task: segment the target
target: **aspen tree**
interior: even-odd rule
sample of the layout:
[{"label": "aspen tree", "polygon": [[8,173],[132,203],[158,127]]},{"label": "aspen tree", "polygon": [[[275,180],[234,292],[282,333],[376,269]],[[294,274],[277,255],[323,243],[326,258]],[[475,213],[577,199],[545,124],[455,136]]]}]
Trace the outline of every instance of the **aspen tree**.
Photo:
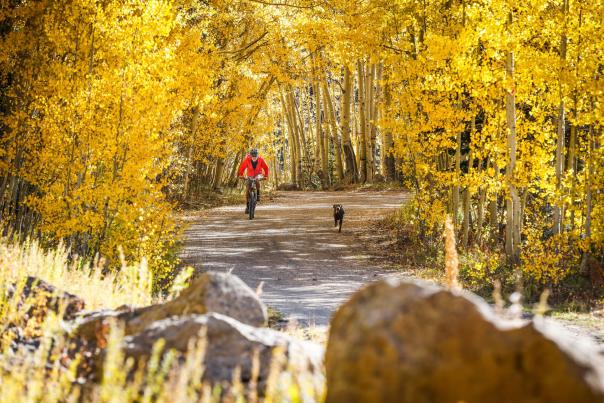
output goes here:
[{"label": "aspen tree", "polygon": [[351,106],[352,100],[353,82],[350,70],[348,66],[344,66],[344,82],[342,98],[342,104],[341,108],[342,114],[342,132],[343,148],[346,164],[346,175],[355,183],[358,173],[355,152],[353,146],[351,136]]},{"label": "aspen tree", "polygon": [[[383,135],[382,146],[382,154],[381,158],[382,166],[382,172],[387,182],[395,179],[395,159],[393,155],[394,142],[391,129],[386,129],[381,131]],[[388,84],[388,80],[386,77],[384,89],[384,108],[388,110],[391,106],[392,98],[391,100],[390,85]]]},{"label": "aspen tree", "polygon": [[324,189],[328,186],[328,178],[326,154],[324,137],[325,135],[322,124],[321,113],[320,91],[317,79],[315,75],[312,86],[315,104],[315,131],[316,129],[315,137],[317,145],[316,149],[318,153],[316,157],[316,164],[319,168],[321,173],[320,177]]},{"label": "aspen tree", "polygon": [[331,133],[332,143],[334,147],[335,155],[336,168],[337,176],[340,181],[344,178],[343,166],[340,137],[338,131],[338,126],[335,115],[332,99],[328,89],[327,83],[325,78],[322,85],[323,89],[324,104],[326,108],[328,115],[328,121],[331,129]]},{"label": "aspen tree", "polygon": [[293,126],[294,125],[292,115],[293,115],[291,110],[286,102],[282,92],[280,92],[280,97],[281,103],[286,119],[287,123],[288,143],[287,142],[290,156],[289,160],[290,164],[290,170],[291,182],[294,184],[299,184],[298,160],[298,156],[296,150],[296,143],[294,134],[295,130]]},{"label": "aspen tree", "polygon": [[359,147],[357,151],[360,156],[360,179],[361,183],[366,183],[369,179],[368,155],[367,128],[367,116],[366,83],[367,83],[364,63],[360,61],[357,62],[358,86],[358,96],[359,100],[358,104],[359,126],[358,136],[359,138]]},{"label": "aspen tree", "polygon": [[364,103],[364,116],[365,126],[364,130],[366,149],[366,182],[373,182],[375,167],[374,157],[375,155],[375,142],[376,138],[375,131],[375,127],[373,123],[375,117],[374,114],[375,105],[374,94],[374,87],[375,65],[373,63],[369,66],[365,66],[365,81],[364,88],[365,92]]},{"label": "aspen tree", "polygon": [[[562,78],[558,77],[559,110],[557,128],[557,141],[555,161],[556,189],[560,192],[564,167],[564,159],[566,127],[565,111]],[[564,18],[564,30],[560,38],[559,52],[560,56],[560,76],[562,74],[566,60],[567,46],[568,39],[566,33],[566,23],[569,4],[569,0],[563,0],[562,11]],[[554,207],[554,233],[558,234],[562,231],[563,211],[563,206],[560,200],[560,196],[558,193]]]},{"label": "aspen tree", "polygon": [[[508,85],[506,97],[506,113],[507,131],[508,163],[506,167],[506,177],[509,194],[506,200],[506,252],[510,261],[517,264],[520,257],[520,202],[517,189],[515,185],[516,151],[517,147],[516,130],[516,117],[515,94],[516,91],[514,79],[514,54],[513,50],[508,50],[506,56],[506,72]],[[513,23],[513,16],[510,10],[508,17],[508,30]]]}]

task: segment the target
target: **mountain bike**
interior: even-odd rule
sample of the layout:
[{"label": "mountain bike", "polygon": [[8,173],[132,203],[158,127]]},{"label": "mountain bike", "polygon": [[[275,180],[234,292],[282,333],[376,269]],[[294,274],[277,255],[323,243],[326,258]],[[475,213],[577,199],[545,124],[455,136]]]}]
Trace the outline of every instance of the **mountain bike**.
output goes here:
[{"label": "mountain bike", "polygon": [[258,175],[253,177],[247,177],[243,178],[246,182],[246,188],[249,195],[247,207],[249,219],[251,220],[254,218],[257,201],[257,190],[255,184],[256,181],[260,181],[266,178],[262,175]]}]

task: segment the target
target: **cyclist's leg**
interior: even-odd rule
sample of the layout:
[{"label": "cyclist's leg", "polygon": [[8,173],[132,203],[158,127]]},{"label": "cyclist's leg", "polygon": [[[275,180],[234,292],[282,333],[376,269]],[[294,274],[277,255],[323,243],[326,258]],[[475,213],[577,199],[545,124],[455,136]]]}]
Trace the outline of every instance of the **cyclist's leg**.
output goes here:
[{"label": "cyclist's leg", "polygon": [[257,201],[260,202],[260,182],[261,181],[257,180],[255,182],[257,193]]}]

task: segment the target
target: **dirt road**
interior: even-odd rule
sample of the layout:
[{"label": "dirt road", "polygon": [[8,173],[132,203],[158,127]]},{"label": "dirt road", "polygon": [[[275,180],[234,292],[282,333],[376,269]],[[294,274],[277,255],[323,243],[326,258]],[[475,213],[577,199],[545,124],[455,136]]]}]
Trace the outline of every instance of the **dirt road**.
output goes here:
[{"label": "dirt road", "polygon": [[[185,243],[182,257],[185,263],[204,270],[232,271],[254,289],[263,281],[262,298],[265,302],[301,324],[321,326],[327,325],[335,309],[353,292],[364,284],[385,275],[398,275],[382,267],[374,267],[355,234],[356,223],[370,216],[383,215],[404,203],[408,197],[404,192],[284,192],[275,201],[260,204],[256,211],[256,218],[250,222],[244,214],[244,205],[212,209],[207,216],[191,224],[185,235]],[[341,234],[333,226],[333,203],[343,203],[346,213]]]}]

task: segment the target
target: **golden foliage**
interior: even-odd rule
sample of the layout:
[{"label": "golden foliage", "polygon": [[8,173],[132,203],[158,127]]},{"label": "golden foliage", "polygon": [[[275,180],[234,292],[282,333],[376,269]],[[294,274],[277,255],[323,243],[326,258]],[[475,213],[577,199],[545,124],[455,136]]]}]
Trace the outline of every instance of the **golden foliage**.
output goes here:
[{"label": "golden foliage", "polygon": [[[78,254],[91,257],[100,254],[116,267],[120,244],[128,261],[148,256],[156,286],[165,283],[174,260],[176,232],[170,200],[188,200],[204,189],[232,183],[234,169],[251,144],[263,146],[276,175],[291,169],[290,179],[311,186],[327,186],[331,180],[371,180],[376,172],[390,180],[396,177],[415,191],[415,205],[422,236],[440,233],[445,215],[450,214],[462,247],[514,243],[513,263],[523,262],[525,275],[540,282],[559,282],[589,254],[601,257],[604,246],[603,176],[604,156],[601,68],[604,59],[600,2],[531,0],[518,5],[505,1],[442,1],[379,0],[314,2],[303,0],[274,5],[259,2],[218,0],[202,3],[179,1],[120,2],[44,1],[17,2],[1,10],[0,62],[2,97],[0,171],[3,218],[23,232],[39,230],[47,241],[62,239]],[[513,230],[505,226],[506,204],[513,205]],[[351,105],[344,105],[347,76],[350,84]],[[347,179],[332,171],[344,161]],[[364,171],[351,173],[355,158]],[[387,172],[388,163],[396,164],[396,172]]]},{"label": "golden foliage", "polygon": [[[251,139],[252,128],[259,121],[249,117],[264,101],[257,93],[267,75],[260,77],[254,70],[254,60],[248,61],[242,47],[262,27],[254,27],[254,8],[217,3],[214,7],[156,0],[142,3],[133,1],[96,3],[80,0],[57,2],[44,0],[39,2],[16,2],[1,9],[0,20],[7,28],[2,34],[0,45],[4,114],[0,116],[2,126],[0,164],[0,197],[6,225],[27,233],[40,232],[43,239],[53,244],[62,239],[75,254],[91,258],[100,255],[113,267],[120,267],[119,247],[127,260],[148,259],[156,291],[168,282],[176,260],[175,251],[179,233],[172,213],[173,205],[167,198],[178,199],[184,176],[191,176],[194,167],[242,150]],[[241,28],[251,30],[242,35]]]}]

